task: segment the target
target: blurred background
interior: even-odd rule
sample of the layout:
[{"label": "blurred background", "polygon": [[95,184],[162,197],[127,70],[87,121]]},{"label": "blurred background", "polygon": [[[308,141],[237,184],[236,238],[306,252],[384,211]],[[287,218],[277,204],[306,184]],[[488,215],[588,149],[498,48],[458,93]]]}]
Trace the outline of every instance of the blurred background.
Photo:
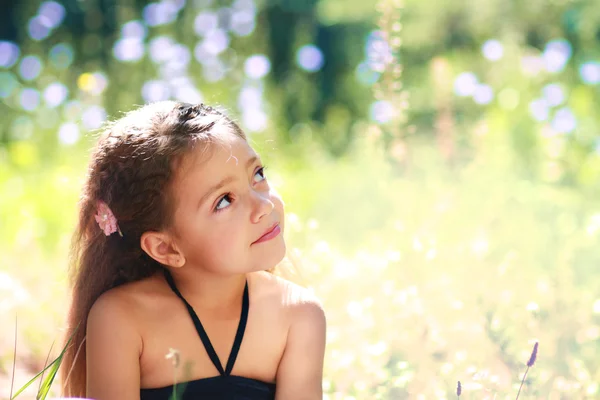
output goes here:
[{"label": "blurred background", "polygon": [[[268,174],[287,203],[286,237],[291,258],[300,266],[293,277],[321,297],[329,317],[324,382],[326,399],[455,399],[457,381],[462,381],[462,399],[514,399],[535,341],[540,341],[537,361],[528,374],[520,399],[600,399],[600,112],[600,8],[595,0],[482,0],[475,2],[448,0],[159,0],[21,0],[3,3],[0,30],[0,398],[8,398],[17,328],[16,388],[42,370],[48,354],[57,355],[68,300],[67,259],[69,240],[76,218],[76,204],[96,131],[103,123],[140,104],[166,99],[222,105],[242,126],[269,167]],[[34,390],[19,398],[33,398]]]}]

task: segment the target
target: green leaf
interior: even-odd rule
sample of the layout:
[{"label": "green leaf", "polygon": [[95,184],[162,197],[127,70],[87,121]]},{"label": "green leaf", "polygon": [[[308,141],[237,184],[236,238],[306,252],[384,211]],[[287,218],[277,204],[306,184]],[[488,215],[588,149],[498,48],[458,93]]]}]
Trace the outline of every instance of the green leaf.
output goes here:
[{"label": "green leaf", "polygon": [[42,375],[45,371],[49,369],[58,361],[59,357],[56,358],[58,359],[53,360],[49,365],[37,374],[28,382],[15,393],[13,397],[11,397],[11,400],[14,399],[25,390]]},{"label": "green leaf", "polygon": [[[55,344],[54,340],[53,342],[48,353],[44,364],[44,367],[45,369],[48,364],[48,361],[54,345]],[[39,387],[38,388],[38,393],[41,389],[42,381],[43,377],[43,373],[41,378]]]},{"label": "green leaf", "polygon": [[52,384],[61,364],[64,351],[57,359],[53,364],[48,376],[44,380],[38,393],[36,397],[37,400],[44,400],[48,394],[49,391]]},{"label": "green leaf", "polygon": [[49,391],[51,385],[59,368],[66,350],[70,344],[72,340],[74,335],[79,327],[79,325],[74,329],[73,333],[65,345],[58,357],[54,360],[46,367],[32,378],[32,379],[19,389],[11,399],[12,400],[14,399],[32,384],[39,377],[44,374],[46,370],[50,370],[49,374],[44,380],[36,397],[36,399],[45,399]]}]

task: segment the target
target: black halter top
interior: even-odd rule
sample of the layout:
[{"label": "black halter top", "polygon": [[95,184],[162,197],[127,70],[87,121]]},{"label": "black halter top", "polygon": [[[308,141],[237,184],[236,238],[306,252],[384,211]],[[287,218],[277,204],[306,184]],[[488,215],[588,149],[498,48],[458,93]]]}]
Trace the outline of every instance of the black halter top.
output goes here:
[{"label": "black halter top", "polygon": [[[225,369],[224,369],[195,311],[178,290],[170,273],[165,269],[165,277],[172,290],[185,304],[189,314],[193,321],[198,334],[212,362],[220,374],[217,376],[190,381],[177,384],[176,389],[177,400],[213,399],[224,400],[274,400],[276,384],[240,376],[230,375],[241,345],[248,317],[249,305],[248,283],[246,282],[243,298],[241,315],[235,339]],[[140,389],[140,400],[170,400],[174,393],[174,387],[171,385],[165,387]]]}]

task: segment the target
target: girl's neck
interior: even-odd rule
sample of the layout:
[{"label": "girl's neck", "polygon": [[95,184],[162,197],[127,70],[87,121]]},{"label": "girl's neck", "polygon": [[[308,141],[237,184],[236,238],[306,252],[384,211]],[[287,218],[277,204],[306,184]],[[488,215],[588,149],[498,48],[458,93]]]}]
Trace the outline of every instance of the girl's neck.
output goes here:
[{"label": "girl's neck", "polygon": [[187,301],[195,307],[199,307],[206,310],[211,310],[215,311],[221,309],[238,308],[241,302],[247,278],[246,274],[232,275],[224,275],[216,274],[196,269],[183,267],[169,270],[178,289]]}]

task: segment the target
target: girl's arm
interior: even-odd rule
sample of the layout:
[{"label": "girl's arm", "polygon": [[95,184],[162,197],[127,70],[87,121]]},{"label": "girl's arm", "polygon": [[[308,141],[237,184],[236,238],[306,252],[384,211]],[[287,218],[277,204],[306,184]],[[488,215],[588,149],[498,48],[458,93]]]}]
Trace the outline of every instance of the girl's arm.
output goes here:
[{"label": "girl's arm", "polygon": [[315,300],[310,300],[292,306],[292,320],[284,353],[278,369],[276,380],[276,400],[322,400],[322,381],[325,346],[326,321],[324,312],[320,304]]},{"label": "girl's arm", "polygon": [[114,293],[107,292],[96,301],[88,316],[86,344],[87,386],[87,392],[86,397],[101,400],[140,399],[140,377],[139,358],[142,348],[141,337],[136,330],[131,317],[131,313],[127,311],[126,303]]}]

